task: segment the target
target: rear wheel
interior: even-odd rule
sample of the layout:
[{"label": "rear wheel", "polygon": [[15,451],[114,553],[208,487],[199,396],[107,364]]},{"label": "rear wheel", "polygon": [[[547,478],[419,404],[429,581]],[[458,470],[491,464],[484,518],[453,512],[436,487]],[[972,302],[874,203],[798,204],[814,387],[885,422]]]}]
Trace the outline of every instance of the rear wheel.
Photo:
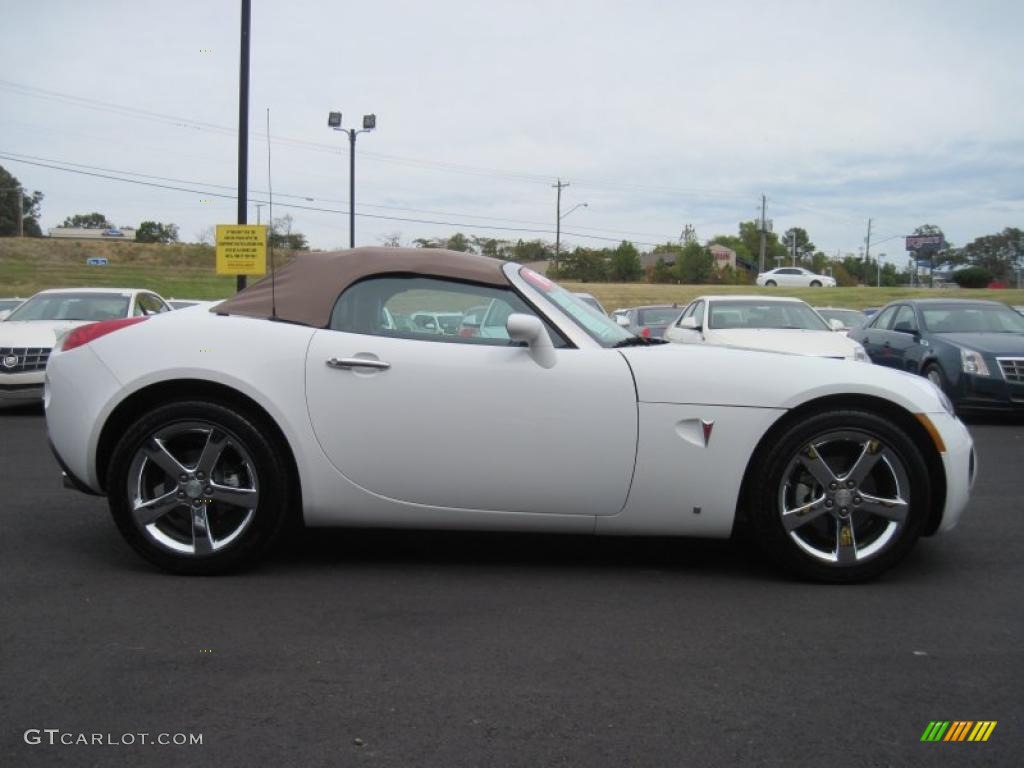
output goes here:
[{"label": "rear wheel", "polygon": [[117,526],[129,543],[146,559],[167,570],[184,574],[213,574],[237,569],[254,563],[283,536],[292,484],[286,459],[266,427],[233,406],[204,402],[183,402],[164,405],[143,415],[126,433],[116,447],[111,460],[107,484],[110,509]]},{"label": "rear wheel", "polygon": [[890,420],[864,410],[845,410],[819,413],[793,425],[775,440],[766,460],[762,462],[751,489],[751,525],[757,542],[770,558],[801,577],[821,582],[860,582],[877,576],[907,555],[920,534],[930,502],[928,469],[920,451],[908,434]]}]

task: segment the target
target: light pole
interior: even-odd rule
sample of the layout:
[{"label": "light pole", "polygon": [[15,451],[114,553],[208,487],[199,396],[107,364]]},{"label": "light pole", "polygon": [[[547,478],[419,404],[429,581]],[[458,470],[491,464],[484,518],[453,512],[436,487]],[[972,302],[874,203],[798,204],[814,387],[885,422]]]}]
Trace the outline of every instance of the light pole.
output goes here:
[{"label": "light pole", "polygon": [[257,225],[261,224],[261,209],[266,204],[259,203],[255,204],[257,215]]},{"label": "light pole", "polygon": [[347,133],[350,141],[350,248],[355,248],[355,224],[354,211],[355,189],[354,181],[355,165],[355,154],[356,138],[359,133],[373,131],[376,126],[376,114],[363,115],[363,129],[347,128],[341,128],[342,112],[329,112],[328,126],[335,130]]},{"label": "light pole", "polygon": [[578,204],[564,214],[561,213],[561,193],[563,188],[570,186],[570,182],[562,182],[559,177],[556,184],[551,186],[557,189],[556,202],[556,243],[554,263],[554,268],[557,275],[558,261],[560,253],[560,226],[563,219],[579,207],[588,207],[588,203],[582,203]]},{"label": "light pole", "polygon": [[9,192],[13,191],[17,193],[18,211],[18,238],[24,238],[24,211],[23,188],[20,186],[8,188],[0,188],[0,192]]}]

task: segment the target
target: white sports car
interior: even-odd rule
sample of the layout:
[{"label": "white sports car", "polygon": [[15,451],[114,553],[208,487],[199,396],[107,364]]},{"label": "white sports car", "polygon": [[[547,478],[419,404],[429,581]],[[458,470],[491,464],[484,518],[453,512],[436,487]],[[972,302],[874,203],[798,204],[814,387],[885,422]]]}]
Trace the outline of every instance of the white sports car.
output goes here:
[{"label": "white sports car", "polygon": [[20,303],[0,325],[0,402],[39,402],[43,394],[44,373],[51,350],[59,338],[74,328],[102,320],[149,315],[169,311],[170,307],[155,293],[138,289],[94,288],[45,290]]},{"label": "white sports car", "polygon": [[[70,486],[107,497],[117,527],[136,550],[162,568],[188,574],[221,572],[251,563],[265,554],[290,524],[549,531],[586,534],[727,536],[745,533],[780,564],[808,579],[841,582],[872,578],[905,556],[918,537],[954,528],[967,502],[975,466],[972,440],[940,391],[924,378],[850,362],[711,347],[648,343],[598,314],[549,279],[517,264],[444,250],[365,248],[306,255],[208,312],[181,312],[95,324],[71,331],[49,359],[45,402],[49,436]],[[507,306],[507,337],[435,334],[392,320],[419,311],[465,313],[495,301]]]},{"label": "white sports car", "polygon": [[803,300],[788,297],[770,298],[748,295],[729,296],[702,296],[693,300],[673,323],[669,324],[664,333],[665,340],[682,344],[704,344],[771,351],[822,357],[842,358],[868,363],[872,362],[862,345],[840,333]]}]

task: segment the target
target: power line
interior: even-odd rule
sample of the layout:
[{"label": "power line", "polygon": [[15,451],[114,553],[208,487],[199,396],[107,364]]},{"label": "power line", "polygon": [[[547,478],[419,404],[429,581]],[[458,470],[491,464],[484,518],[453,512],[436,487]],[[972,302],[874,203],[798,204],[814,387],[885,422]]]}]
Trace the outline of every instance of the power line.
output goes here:
[{"label": "power line", "polygon": [[[109,168],[5,151],[3,155],[15,161],[37,161],[55,166],[70,167],[126,176],[131,176],[180,184],[200,185],[206,188],[236,190],[235,186],[175,178],[118,169]],[[483,216],[459,212],[441,211],[380,204],[359,203],[364,207],[420,213],[443,216],[450,216],[488,221],[546,226],[546,222],[501,217]],[[662,238],[661,234],[646,232],[628,231],[584,226],[575,229],[590,232],[602,232],[621,235],[636,235],[647,237]],[[277,196],[297,199],[314,203],[314,198],[308,195],[282,193],[278,192]],[[329,198],[316,198],[315,201],[348,204],[348,200]],[[266,190],[252,189],[254,193],[267,194]],[[238,199],[233,194],[229,199]]]},{"label": "power line", "polygon": [[[237,195],[203,189],[184,187],[116,176],[109,174],[61,166],[54,164],[24,159],[0,153],[0,159],[46,168],[54,170],[155,188],[230,199],[237,199]],[[491,225],[480,225],[464,222],[432,220],[407,217],[399,217],[357,212],[356,216],[380,220],[469,228],[538,234],[554,234],[554,230]],[[347,213],[343,210],[293,203],[279,203],[279,206],[306,211],[337,214]],[[619,242],[622,238],[613,238],[574,232],[564,233],[578,238],[612,242]],[[662,243],[632,241],[639,245],[657,246]],[[256,198],[247,198],[252,202],[267,202]]]}]

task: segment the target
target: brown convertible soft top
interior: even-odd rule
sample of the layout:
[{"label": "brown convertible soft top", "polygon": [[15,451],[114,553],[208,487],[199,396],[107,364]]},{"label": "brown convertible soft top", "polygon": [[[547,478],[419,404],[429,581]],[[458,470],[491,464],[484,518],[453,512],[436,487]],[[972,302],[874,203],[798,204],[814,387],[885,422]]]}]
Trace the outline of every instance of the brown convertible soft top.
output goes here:
[{"label": "brown convertible soft top", "polygon": [[[509,284],[502,271],[503,261],[474,254],[440,249],[367,247],[349,250],[300,254],[292,263],[275,270],[276,315],[280,320],[326,328],[336,299],[347,287],[366,277],[384,274],[403,274],[426,275],[500,286]],[[215,313],[267,318],[272,314],[271,291],[271,275],[268,276],[211,309]]]}]

